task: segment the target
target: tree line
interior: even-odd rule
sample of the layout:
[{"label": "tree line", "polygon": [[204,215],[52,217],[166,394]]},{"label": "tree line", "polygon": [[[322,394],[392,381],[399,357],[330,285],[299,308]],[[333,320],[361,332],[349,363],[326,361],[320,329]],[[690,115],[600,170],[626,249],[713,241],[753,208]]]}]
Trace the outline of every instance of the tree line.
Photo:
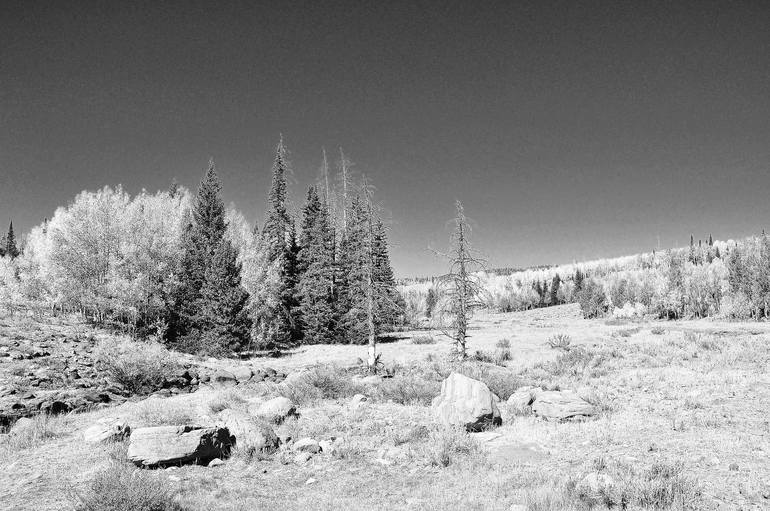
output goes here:
[{"label": "tree line", "polygon": [[79,193],[75,200],[29,233],[22,253],[10,264],[3,265],[6,302],[46,303],[52,310],[78,310],[95,322],[126,329],[138,336],[153,336],[183,351],[214,354],[247,350],[279,350],[302,343],[374,343],[378,335],[403,321],[403,303],[397,290],[389,255],[387,231],[373,197],[373,188],[364,180],[355,183],[350,177],[350,162],[340,153],[340,187],[331,187],[325,153],[322,184],[309,186],[300,212],[289,210],[286,151],[282,139],[276,150],[263,228],[251,227],[240,212],[226,209],[221,196],[221,184],[214,162],[210,163],[194,195],[175,183],[167,190],[152,194],[143,192],[132,198],[119,187]]}]

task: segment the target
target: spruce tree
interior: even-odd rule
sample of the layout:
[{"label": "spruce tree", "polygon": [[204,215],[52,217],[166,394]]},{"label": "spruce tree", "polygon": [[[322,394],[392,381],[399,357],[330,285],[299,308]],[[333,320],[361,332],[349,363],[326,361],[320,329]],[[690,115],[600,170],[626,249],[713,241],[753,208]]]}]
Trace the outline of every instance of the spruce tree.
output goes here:
[{"label": "spruce tree", "polygon": [[376,318],[378,330],[392,329],[396,324],[405,306],[403,298],[397,289],[395,278],[389,254],[386,229],[382,221],[378,219],[372,219],[373,223],[372,242],[372,250],[373,280],[376,308]]},{"label": "spruce tree", "polygon": [[550,305],[556,305],[559,303],[558,294],[559,288],[561,283],[561,279],[557,273],[553,278],[550,290]]},{"label": "spruce tree", "polygon": [[212,160],[199,186],[192,210],[192,215],[184,234],[184,248],[180,276],[180,284],[176,292],[172,334],[180,348],[189,351],[212,353],[220,353],[240,348],[247,342],[250,323],[245,311],[248,295],[241,285],[241,266],[237,261],[236,250],[225,236],[226,226],[224,205],[220,195],[221,185]]},{"label": "spruce tree", "polygon": [[262,347],[279,349],[296,343],[301,337],[295,290],[297,279],[296,256],[298,249],[294,235],[292,220],[287,209],[287,189],[286,174],[288,167],[282,138],[277,147],[272,172],[272,181],[268,199],[268,212],[260,235],[259,256],[262,273],[260,279],[260,290],[254,298],[252,306],[254,322],[253,336]]},{"label": "spruce tree", "polygon": [[8,232],[5,238],[5,255],[9,256],[12,260],[19,256],[20,253],[18,249],[14,232],[12,220],[11,222],[10,220]]},{"label": "spruce tree", "polygon": [[306,202],[303,211],[302,228],[297,259],[297,267],[299,275],[297,287],[297,295],[303,334],[303,343],[331,343],[334,339],[336,323],[335,297],[334,292],[335,260],[334,234],[330,222],[327,202],[321,200],[316,187],[309,187]]},{"label": "spruce tree", "polygon": [[339,342],[360,344],[366,342],[368,329],[366,316],[368,276],[368,258],[370,253],[366,206],[360,196],[356,195],[352,199],[346,213],[346,225],[340,245],[339,252],[339,273],[337,310],[340,320],[337,330],[337,338]]}]

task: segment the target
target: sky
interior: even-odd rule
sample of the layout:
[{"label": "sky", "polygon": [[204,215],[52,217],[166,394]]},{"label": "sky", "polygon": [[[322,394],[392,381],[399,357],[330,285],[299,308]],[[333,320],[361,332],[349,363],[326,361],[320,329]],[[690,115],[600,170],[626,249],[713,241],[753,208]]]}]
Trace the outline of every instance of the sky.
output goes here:
[{"label": "sky", "polygon": [[397,276],[439,274],[447,264],[428,249],[446,250],[455,200],[461,200],[473,225],[472,241],[493,267],[551,264],[622,255],[687,244],[690,237],[724,239],[753,235],[770,226],[770,2],[487,1],[183,2],[48,2],[0,1],[0,223],[13,218],[17,233],[29,230],[82,190],[120,184],[131,193],[166,189],[173,179],[194,190],[212,156],[222,179],[224,200],[262,224],[275,146],[281,133],[293,163],[292,197],[299,206],[307,186],[318,179],[323,146],[335,158],[340,147],[377,188],[376,196],[390,224],[391,256]]}]

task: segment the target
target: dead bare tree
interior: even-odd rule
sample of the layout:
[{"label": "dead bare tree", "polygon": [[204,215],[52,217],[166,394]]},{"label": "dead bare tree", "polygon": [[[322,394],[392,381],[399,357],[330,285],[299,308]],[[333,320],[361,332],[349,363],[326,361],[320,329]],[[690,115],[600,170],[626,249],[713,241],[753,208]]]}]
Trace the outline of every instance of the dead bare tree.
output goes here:
[{"label": "dead bare tree", "polygon": [[443,254],[450,262],[450,272],[438,278],[438,288],[445,301],[445,305],[440,309],[441,315],[449,316],[449,323],[442,326],[443,333],[455,341],[455,357],[459,360],[463,360],[467,357],[466,342],[468,335],[468,324],[474,310],[485,305],[482,299],[485,292],[475,272],[485,268],[485,261],[475,254],[469,243],[468,236],[470,232],[470,227],[465,215],[461,201],[456,201],[456,216],[453,221],[454,227],[451,239],[451,248],[449,254]]}]

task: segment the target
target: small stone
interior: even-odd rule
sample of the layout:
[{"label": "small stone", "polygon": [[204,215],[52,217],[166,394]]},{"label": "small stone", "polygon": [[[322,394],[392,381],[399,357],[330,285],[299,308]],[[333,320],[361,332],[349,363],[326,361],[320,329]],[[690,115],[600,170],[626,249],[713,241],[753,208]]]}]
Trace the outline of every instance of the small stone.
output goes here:
[{"label": "small stone", "polygon": [[307,485],[308,485],[312,484],[316,482],[316,479],[314,478],[310,478],[304,483]]},{"label": "small stone", "polygon": [[362,407],[366,406],[366,404],[369,400],[368,397],[362,394],[355,394],[351,399],[349,406],[352,410],[356,410]]},{"label": "small stone", "polygon": [[293,450],[299,452],[308,452],[313,454],[317,453],[321,450],[319,443],[315,440],[311,438],[303,438],[294,443]]},{"label": "small stone", "polygon": [[295,464],[303,464],[310,460],[312,458],[312,454],[308,452],[300,452],[295,456],[293,460]]},{"label": "small stone", "polygon": [[252,378],[253,373],[250,367],[239,366],[237,367],[231,368],[229,372],[233,375],[238,383],[242,383],[247,381]]},{"label": "small stone", "polygon": [[732,471],[739,471],[739,465],[736,463],[731,463],[729,466],[729,470]]},{"label": "small stone", "polygon": [[321,451],[322,452],[326,454],[331,454],[333,449],[333,443],[327,440],[322,440],[318,442],[320,447]]},{"label": "small stone", "polygon": [[224,461],[223,461],[219,458],[214,458],[208,463],[208,467],[217,467],[223,465],[224,465]]}]

